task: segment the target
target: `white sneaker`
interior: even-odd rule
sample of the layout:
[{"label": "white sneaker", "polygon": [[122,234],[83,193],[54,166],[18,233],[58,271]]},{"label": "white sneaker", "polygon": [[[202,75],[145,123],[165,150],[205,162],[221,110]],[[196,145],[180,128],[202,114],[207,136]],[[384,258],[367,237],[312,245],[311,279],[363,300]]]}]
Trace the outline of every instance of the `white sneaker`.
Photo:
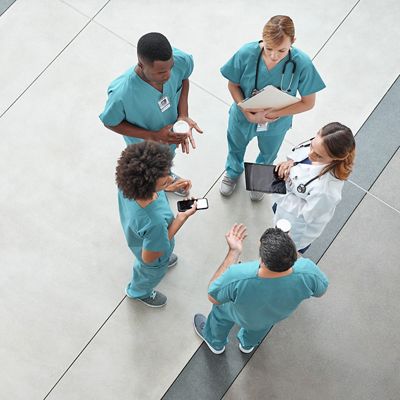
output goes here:
[{"label": "white sneaker", "polygon": [[253,201],[261,201],[264,197],[264,193],[262,192],[255,191],[251,191],[250,194],[250,199]]},{"label": "white sneaker", "polygon": [[251,353],[254,349],[255,348],[254,346],[249,348],[246,348],[242,346],[240,342],[239,343],[239,348],[241,352],[247,354]]},{"label": "white sneaker", "polygon": [[231,178],[226,174],[224,174],[220,186],[220,192],[222,195],[227,197],[231,195],[235,189],[237,184],[238,178],[235,179]]}]

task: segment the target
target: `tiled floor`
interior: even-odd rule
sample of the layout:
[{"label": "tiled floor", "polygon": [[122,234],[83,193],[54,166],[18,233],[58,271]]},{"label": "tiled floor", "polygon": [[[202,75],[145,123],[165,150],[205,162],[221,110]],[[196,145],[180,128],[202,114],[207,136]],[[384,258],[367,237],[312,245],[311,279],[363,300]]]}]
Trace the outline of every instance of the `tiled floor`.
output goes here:
[{"label": "tiled floor", "polygon": [[[400,351],[397,335],[400,276],[397,257],[400,229],[399,135],[399,83],[392,86],[399,74],[400,6],[397,0],[334,1],[328,4],[318,1],[269,1],[262,10],[245,0],[188,2],[179,1],[83,0],[18,0],[7,9],[10,1],[0,0],[0,10],[7,10],[0,16],[0,131],[3,139],[0,149],[0,239],[0,321],[0,399],[159,399],[170,389],[174,399],[217,399],[227,391],[225,399],[396,399],[399,393]],[[333,282],[327,296],[319,301],[309,301],[287,320],[275,328],[247,364],[233,342],[224,357],[209,357],[192,330],[191,319],[195,311],[207,312],[210,306],[206,296],[206,284],[225,253],[224,232],[235,221],[244,221],[250,229],[243,259],[257,257],[257,238],[272,219],[269,199],[253,205],[243,187],[228,200],[220,197],[217,182],[223,172],[226,147],[225,132],[230,98],[219,68],[241,44],[258,38],[265,20],[277,13],[292,15],[297,27],[297,44],[314,58],[328,88],[318,96],[315,110],[297,117],[279,156],[283,157],[290,146],[311,136],[322,124],[336,119],[352,127],[360,149],[355,172],[335,221],[310,253],[317,260]],[[124,145],[122,139],[104,128],[97,117],[104,105],[108,83],[137,60],[135,45],[140,35],[152,30],[164,32],[174,45],[195,55],[195,70],[191,78],[190,111],[206,133],[197,137],[198,148],[189,155],[176,156],[176,170],[192,179],[195,195],[209,194],[210,210],[195,215],[180,232],[176,245],[181,261],[159,286],[169,297],[167,308],[154,311],[124,297],[123,289],[130,276],[132,259],[119,224],[114,177],[115,162]],[[227,373],[225,379],[216,381],[209,364]],[[191,371],[202,371],[197,380],[178,379],[172,392],[175,378],[189,376]],[[253,142],[246,158],[253,160],[257,148]]]}]

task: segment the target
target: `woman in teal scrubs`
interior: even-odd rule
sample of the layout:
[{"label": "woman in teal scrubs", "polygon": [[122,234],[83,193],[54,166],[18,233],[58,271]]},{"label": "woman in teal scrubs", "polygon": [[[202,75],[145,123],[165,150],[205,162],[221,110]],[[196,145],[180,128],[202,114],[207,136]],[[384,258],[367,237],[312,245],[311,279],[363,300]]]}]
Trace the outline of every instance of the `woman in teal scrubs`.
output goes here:
[{"label": "woman in teal scrubs", "polygon": [[[299,49],[291,47],[295,40],[295,31],[293,22],[290,17],[278,15],[271,18],[263,28],[263,41],[245,44],[221,69],[222,75],[229,81],[228,88],[234,101],[230,109],[227,134],[228,142],[228,154],[226,162],[226,172],[220,185],[220,193],[225,196],[229,196],[233,193],[238,179],[244,169],[243,161],[247,145],[256,136],[258,141],[259,153],[256,162],[262,164],[273,164],[286,133],[292,127],[292,116],[312,109],[315,103],[316,93],[323,89],[325,85],[309,57]],[[293,96],[299,92],[301,101],[281,109],[263,109],[243,110],[236,104],[268,85],[272,85]],[[250,192],[251,200],[261,200],[264,194],[257,192]]]},{"label": "woman in teal scrubs", "polygon": [[118,197],[121,222],[128,245],[135,256],[132,279],[125,290],[128,297],[137,299],[151,307],[160,307],[166,304],[167,297],[154,289],[164,276],[168,268],[176,264],[177,256],[173,254],[174,244],[174,237],[177,232],[190,216],[196,212],[196,203],[187,212],[179,212],[175,219],[164,190],[168,186],[176,190],[181,189],[190,190],[190,181],[180,179],[173,183],[170,174],[172,163],[173,155],[168,146],[153,142],[147,141],[136,144],[129,145],[122,153],[116,169],[116,180],[119,190]]}]

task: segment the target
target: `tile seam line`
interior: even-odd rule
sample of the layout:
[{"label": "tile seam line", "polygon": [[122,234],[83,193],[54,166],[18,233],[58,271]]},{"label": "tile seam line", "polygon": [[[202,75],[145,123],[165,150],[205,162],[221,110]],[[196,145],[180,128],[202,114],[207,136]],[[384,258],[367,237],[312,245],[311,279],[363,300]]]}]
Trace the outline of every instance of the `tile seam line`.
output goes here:
[{"label": "tile seam line", "polygon": [[0,17],[10,9],[16,2],[16,0],[14,0],[7,8],[3,10],[4,11],[0,13]]},{"label": "tile seam line", "polygon": [[339,24],[334,30],[328,38],[323,44],[312,59],[313,60],[319,55],[322,50],[323,50],[330,40],[342,25],[361,1],[362,0],[358,0],[352,7]]},{"label": "tile seam line", "polygon": [[119,302],[109,315],[100,326],[86,344],[80,351],[74,359],[68,366],[65,370],[57,380],[48,392],[42,400],[46,400],[48,397],[53,391],[59,383],[72,367],[78,359],[99,333],[101,330],[105,325],[118,309],[127,296],[125,295]]},{"label": "tile seam line", "polygon": [[[102,10],[109,4],[111,0],[108,0],[97,12],[92,18],[86,17],[90,19],[86,23],[73,37],[56,55],[45,67],[33,80],[12,102],[0,115],[0,120],[18,101],[34,84],[49,68],[59,57],[75,40],[87,27]],[[66,4],[60,0],[58,1],[66,6]]]}]

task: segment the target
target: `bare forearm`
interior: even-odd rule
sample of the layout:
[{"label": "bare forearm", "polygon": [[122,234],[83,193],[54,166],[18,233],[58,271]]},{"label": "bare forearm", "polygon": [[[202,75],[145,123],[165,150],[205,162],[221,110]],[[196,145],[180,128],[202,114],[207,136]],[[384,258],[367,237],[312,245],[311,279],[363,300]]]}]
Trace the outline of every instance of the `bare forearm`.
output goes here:
[{"label": "bare forearm", "polygon": [[181,214],[178,214],[177,217],[176,217],[168,228],[168,236],[169,240],[171,240],[183,225],[186,221],[188,218],[185,216]]},{"label": "bare forearm", "polygon": [[182,89],[179,102],[178,105],[178,116],[181,117],[187,117],[189,116],[188,107],[188,101],[189,85],[189,81],[190,80],[186,79],[182,81]]},{"label": "bare forearm", "polygon": [[133,137],[150,140],[156,140],[156,132],[140,128],[126,121],[124,121],[119,124],[115,126],[108,126],[106,125],[107,128],[113,131],[122,135]]},{"label": "bare forearm", "polygon": [[232,264],[234,264],[238,263],[239,258],[241,254],[239,251],[235,250],[229,249],[227,254],[224,260],[212,277],[209,283],[209,285],[225,272]]}]

